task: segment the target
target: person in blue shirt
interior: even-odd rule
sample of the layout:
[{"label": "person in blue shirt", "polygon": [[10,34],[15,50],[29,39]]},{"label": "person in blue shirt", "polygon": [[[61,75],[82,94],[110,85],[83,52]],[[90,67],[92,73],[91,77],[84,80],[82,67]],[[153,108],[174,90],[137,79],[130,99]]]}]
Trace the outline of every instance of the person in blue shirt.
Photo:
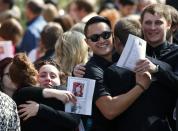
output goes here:
[{"label": "person in blue shirt", "polygon": [[27,28],[20,44],[18,48],[18,52],[26,52],[27,54],[33,49],[37,47],[40,38],[40,34],[42,30],[47,23],[41,15],[43,4],[37,1],[31,0],[27,2],[26,6],[25,15],[27,18]]}]

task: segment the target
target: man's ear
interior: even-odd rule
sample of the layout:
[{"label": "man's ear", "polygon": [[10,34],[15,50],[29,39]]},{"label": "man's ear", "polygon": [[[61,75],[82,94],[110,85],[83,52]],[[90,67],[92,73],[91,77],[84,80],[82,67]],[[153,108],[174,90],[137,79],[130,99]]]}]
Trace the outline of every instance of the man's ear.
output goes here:
[{"label": "man's ear", "polygon": [[115,37],[115,39],[114,46],[117,52],[117,53],[121,54],[124,47],[119,38],[117,37]]}]

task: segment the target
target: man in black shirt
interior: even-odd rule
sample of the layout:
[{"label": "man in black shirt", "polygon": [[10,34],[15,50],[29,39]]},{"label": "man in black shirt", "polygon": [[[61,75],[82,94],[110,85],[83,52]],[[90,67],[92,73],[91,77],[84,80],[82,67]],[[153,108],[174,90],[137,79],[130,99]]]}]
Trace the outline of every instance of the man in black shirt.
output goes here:
[{"label": "man in black shirt", "polygon": [[133,85],[133,89],[132,89],[126,93],[118,96],[112,97],[111,96],[103,82],[103,80],[104,70],[108,67],[113,63],[112,59],[113,43],[113,38],[111,30],[111,26],[110,22],[106,18],[98,16],[91,18],[86,24],[84,32],[85,32],[86,40],[87,44],[89,45],[92,50],[94,55],[93,56],[88,62],[86,65],[86,69],[84,77],[89,78],[97,80],[96,81],[93,99],[92,121],[93,121],[92,129],[90,130],[97,131],[105,131],[114,130],[114,128],[109,124],[114,124],[112,123],[108,119],[112,119],[120,114],[130,106],[142,93],[145,90],[149,87],[150,81],[149,73],[137,74],[136,75],[136,82],[140,84],[137,84]]}]

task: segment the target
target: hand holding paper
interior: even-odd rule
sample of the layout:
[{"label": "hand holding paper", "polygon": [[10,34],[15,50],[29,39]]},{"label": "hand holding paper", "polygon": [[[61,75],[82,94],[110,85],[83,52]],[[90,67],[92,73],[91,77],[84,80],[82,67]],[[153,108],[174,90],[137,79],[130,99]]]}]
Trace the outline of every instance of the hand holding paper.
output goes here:
[{"label": "hand holding paper", "polygon": [[77,99],[77,102],[74,104],[70,102],[65,105],[65,112],[75,113],[78,114],[91,115],[92,105],[93,94],[95,85],[95,80],[85,78],[73,77],[68,77],[67,90],[73,93]]},{"label": "hand holding paper", "polygon": [[117,63],[117,66],[122,67],[128,69],[132,71],[134,71],[136,64],[138,61],[145,58],[146,50],[146,41],[145,41],[142,39],[136,36],[129,34],[129,36],[123,51],[122,52],[122,53]]}]

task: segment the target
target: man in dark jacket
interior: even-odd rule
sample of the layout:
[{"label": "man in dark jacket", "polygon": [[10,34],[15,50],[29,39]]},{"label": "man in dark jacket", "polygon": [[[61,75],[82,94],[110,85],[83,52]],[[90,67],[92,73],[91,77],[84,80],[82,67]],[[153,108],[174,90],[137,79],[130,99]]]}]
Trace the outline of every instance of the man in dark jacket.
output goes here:
[{"label": "man in dark jacket", "polygon": [[[148,42],[147,49],[147,55],[150,56],[149,58],[144,60],[139,63],[139,66],[136,66],[135,70],[141,72],[146,70],[150,72],[154,78],[151,85],[149,89],[140,96],[131,107],[122,114],[115,119],[116,125],[118,131],[126,131],[130,130],[139,131],[159,131],[163,129],[165,131],[169,131],[169,125],[165,119],[172,113],[175,105],[175,101],[177,96],[177,86],[178,78],[177,74],[178,64],[178,48],[175,44],[170,45],[166,40],[166,31],[170,28],[171,24],[171,19],[168,13],[164,11],[164,5],[157,4],[149,6],[144,10],[141,16],[142,30],[144,35],[144,39]],[[105,78],[104,80],[112,96],[118,95],[118,93],[122,94],[130,90],[135,83],[134,78],[133,72],[112,65],[105,72]],[[126,34],[126,32],[118,31],[122,27],[118,24],[116,24],[115,30],[116,44],[119,38],[122,47],[124,46],[125,40],[122,36]]]}]

